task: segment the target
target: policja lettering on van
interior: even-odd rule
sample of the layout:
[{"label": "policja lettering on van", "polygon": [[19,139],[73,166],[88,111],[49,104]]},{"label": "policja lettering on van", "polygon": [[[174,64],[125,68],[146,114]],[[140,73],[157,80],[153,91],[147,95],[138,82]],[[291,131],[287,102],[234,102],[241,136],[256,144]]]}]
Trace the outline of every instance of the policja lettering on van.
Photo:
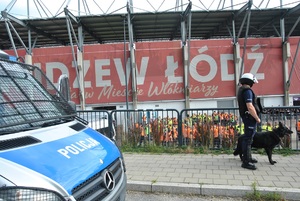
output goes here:
[{"label": "policja lettering on van", "polygon": [[86,150],[96,146],[100,144],[99,142],[92,138],[86,138],[88,139],[78,141],[73,144],[69,145],[64,148],[57,150],[57,152],[58,152],[64,156],[69,159],[71,158],[70,154],[76,155]]}]

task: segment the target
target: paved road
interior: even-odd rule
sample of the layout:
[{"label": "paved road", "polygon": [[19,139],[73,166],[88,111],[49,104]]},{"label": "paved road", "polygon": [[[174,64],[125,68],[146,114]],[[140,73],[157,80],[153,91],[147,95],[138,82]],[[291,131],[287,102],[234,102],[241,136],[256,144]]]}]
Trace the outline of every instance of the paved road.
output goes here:
[{"label": "paved road", "polygon": [[277,155],[273,155],[273,159],[279,162],[274,165],[269,164],[266,155],[252,155],[259,161],[257,164],[258,169],[254,171],[241,168],[241,162],[238,156],[228,155],[218,155],[172,154],[152,154],[124,153],[124,156],[127,170],[128,184],[127,189],[134,191],[162,193],[192,194],[199,195],[219,196],[240,197],[246,195],[244,194],[253,192],[253,185],[255,185],[257,190],[264,192],[274,192],[282,194],[283,197],[289,200],[300,200],[300,155],[285,156]]},{"label": "paved road", "polygon": [[156,193],[139,192],[135,191],[128,191],[126,196],[126,200],[131,201],[171,201],[220,201],[245,201],[245,199],[233,197],[215,196],[192,195],[182,194],[176,194]]}]

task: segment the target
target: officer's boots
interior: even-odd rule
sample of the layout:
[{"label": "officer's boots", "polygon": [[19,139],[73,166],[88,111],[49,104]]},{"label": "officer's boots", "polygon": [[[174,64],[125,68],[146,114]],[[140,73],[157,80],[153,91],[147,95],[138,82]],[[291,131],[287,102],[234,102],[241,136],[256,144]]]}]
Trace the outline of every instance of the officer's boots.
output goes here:
[{"label": "officer's boots", "polygon": [[251,145],[248,145],[247,148],[247,153],[244,154],[243,158],[243,162],[241,166],[241,167],[252,170],[256,170],[257,169],[255,165],[253,164],[254,160],[257,162],[256,160],[251,158]]}]

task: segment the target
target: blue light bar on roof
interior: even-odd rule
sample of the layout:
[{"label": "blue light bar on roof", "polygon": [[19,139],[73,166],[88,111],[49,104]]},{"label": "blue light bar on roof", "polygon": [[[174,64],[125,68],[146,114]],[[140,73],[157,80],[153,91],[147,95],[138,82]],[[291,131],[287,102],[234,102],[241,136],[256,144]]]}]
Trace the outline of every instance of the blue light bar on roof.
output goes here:
[{"label": "blue light bar on roof", "polygon": [[12,61],[17,61],[17,57],[10,55],[5,52],[1,50],[0,51],[0,58],[2,58]]}]

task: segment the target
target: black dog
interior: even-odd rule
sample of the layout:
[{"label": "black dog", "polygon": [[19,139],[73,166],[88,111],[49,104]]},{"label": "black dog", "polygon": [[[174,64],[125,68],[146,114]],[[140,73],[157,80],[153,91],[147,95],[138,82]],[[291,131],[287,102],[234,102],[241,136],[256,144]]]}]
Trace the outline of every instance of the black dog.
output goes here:
[{"label": "black dog", "polygon": [[[264,148],[268,156],[269,162],[273,165],[277,162],[272,160],[272,153],[274,148],[281,142],[281,138],[285,136],[293,133],[293,131],[292,131],[280,122],[279,123],[279,127],[276,128],[272,131],[262,132],[258,132],[254,135],[253,140],[253,142],[251,146],[255,148]],[[233,154],[236,156],[239,155],[241,160],[243,159],[242,147],[243,135],[242,135],[238,138],[238,142],[237,147]]]}]

